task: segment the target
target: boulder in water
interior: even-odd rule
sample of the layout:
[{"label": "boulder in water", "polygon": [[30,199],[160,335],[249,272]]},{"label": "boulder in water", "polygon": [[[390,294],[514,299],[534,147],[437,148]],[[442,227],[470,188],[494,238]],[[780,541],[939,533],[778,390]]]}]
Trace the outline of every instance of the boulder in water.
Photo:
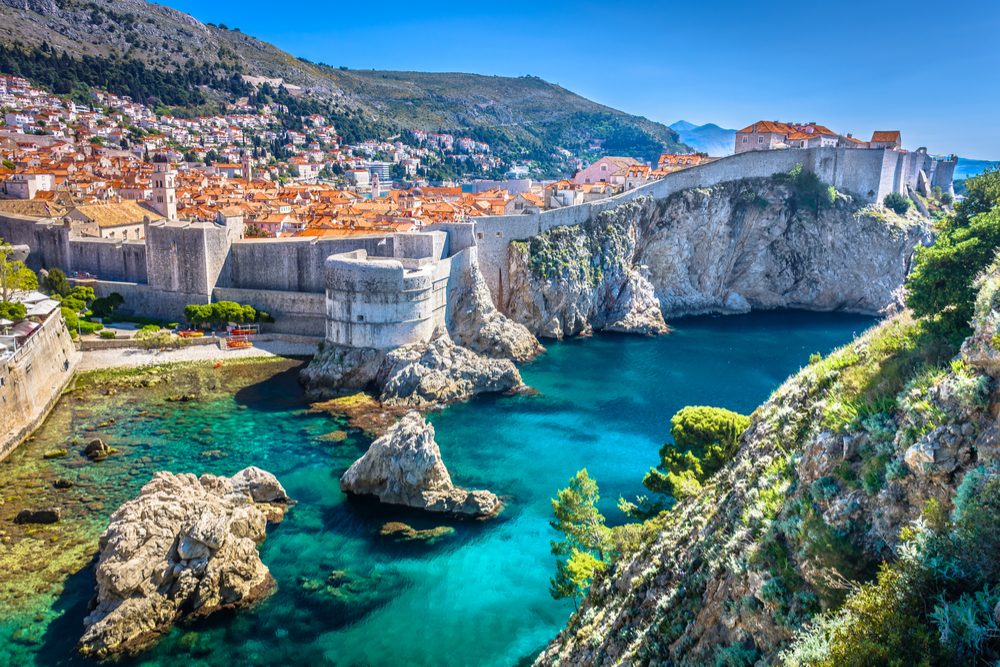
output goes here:
[{"label": "boulder in water", "polygon": [[374,441],[365,454],[351,465],[341,478],[340,487],[345,493],[376,496],[383,503],[407,506],[434,512],[441,512],[476,517],[488,517],[497,514],[503,506],[497,496],[488,491],[471,491],[454,486],[441,457],[439,448],[434,438],[434,428],[417,411],[410,411],[383,436]]},{"label": "boulder in water", "polygon": [[48,508],[44,509],[25,509],[20,511],[14,518],[14,522],[18,524],[50,524],[58,522],[61,517],[61,508]]},{"label": "boulder in water", "polygon": [[267,596],[274,588],[273,580],[256,547],[265,539],[268,517],[281,518],[291,501],[273,475],[252,466],[229,478],[209,475],[158,473],[141,490],[139,496],[119,507],[99,541],[100,556],[96,566],[97,606],[85,619],[86,630],[78,645],[82,654],[100,659],[136,653],[150,646],[179,619],[201,617],[222,609],[247,606]]}]

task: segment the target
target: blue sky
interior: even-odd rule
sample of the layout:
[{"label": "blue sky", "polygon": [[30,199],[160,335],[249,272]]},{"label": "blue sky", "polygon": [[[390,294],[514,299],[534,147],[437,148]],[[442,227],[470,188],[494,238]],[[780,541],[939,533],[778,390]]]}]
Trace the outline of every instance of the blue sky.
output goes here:
[{"label": "blue sky", "polygon": [[505,75],[533,74],[607,105],[668,123],[681,119],[738,128],[760,119],[822,122],[837,131],[865,137],[877,129],[901,129],[906,147],[927,146],[931,152],[953,152],[972,158],[1000,160],[1000,1],[848,0],[833,3],[811,2],[711,0],[643,2],[535,1],[510,0],[502,3],[382,0],[370,3],[311,0],[283,3],[254,0],[166,0],[162,3],[189,13],[205,22],[223,23],[270,42],[297,56],[353,68],[470,72]]}]

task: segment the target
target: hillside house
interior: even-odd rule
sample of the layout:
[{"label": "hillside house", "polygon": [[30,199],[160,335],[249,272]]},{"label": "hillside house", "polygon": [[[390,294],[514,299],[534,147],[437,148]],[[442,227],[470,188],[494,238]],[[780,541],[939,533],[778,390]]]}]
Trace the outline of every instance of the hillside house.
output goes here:
[{"label": "hillside house", "polygon": [[641,164],[638,160],[628,157],[604,156],[576,174],[573,179],[574,183],[581,184],[604,183],[624,186],[627,180],[629,168]]}]

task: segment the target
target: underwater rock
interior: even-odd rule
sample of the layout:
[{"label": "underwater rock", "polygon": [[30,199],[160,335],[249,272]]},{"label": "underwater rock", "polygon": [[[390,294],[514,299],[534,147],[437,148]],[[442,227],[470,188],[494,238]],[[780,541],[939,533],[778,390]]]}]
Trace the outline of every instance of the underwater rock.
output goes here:
[{"label": "underwater rock", "polygon": [[454,486],[441,457],[439,448],[434,439],[434,428],[417,411],[411,411],[384,435],[373,442],[366,453],[351,465],[341,478],[340,487],[345,493],[376,496],[383,503],[401,505],[432,511],[479,517],[489,517],[499,512],[502,506],[497,496],[488,491],[471,491]]},{"label": "underwater rock", "polygon": [[43,458],[46,459],[62,458],[68,455],[68,449],[56,449],[47,451],[43,454]]},{"label": "underwater rock", "polygon": [[386,522],[381,528],[379,532],[380,536],[390,538],[399,542],[421,542],[432,543],[437,541],[442,538],[454,535],[456,531],[453,527],[445,526],[441,526],[429,529],[415,529],[411,526],[405,523],[399,522]]},{"label": "underwater rock", "polygon": [[50,508],[46,509],[25,509],[20,511],[14,518],[14,523],[19,524],[50,524],[58,522],[61,517],[61,508]]},{"label": "underwater rock", "polygon": [[84,455],[92,461],[97,462],[105,459],[115,451],[102,440],[103,439],[98,438],[91,441],[83,450]]},{"label": "underwater rock", "polygon": [[65,479],[58,479],[53,482],[53,487],[57,489],[67,489],[71,488],[75,485],[71,480]]},{"label": "underwater rock", "polygon": [[113,515],[99,542],[100,557],[96,566],[97,606],[84,620],[86,629],[78,647],[82,654],[100,659],[139,652],[157,641],[178,620],[205,616],[221,609],[245,607],[269,595],[275,584],[266,566],[261,562],[257,547],[265,538],[268,519],[281,517],[292,502],[272,474],[251,466],[230,477],[157,472],[136,498],[123,504]]}]

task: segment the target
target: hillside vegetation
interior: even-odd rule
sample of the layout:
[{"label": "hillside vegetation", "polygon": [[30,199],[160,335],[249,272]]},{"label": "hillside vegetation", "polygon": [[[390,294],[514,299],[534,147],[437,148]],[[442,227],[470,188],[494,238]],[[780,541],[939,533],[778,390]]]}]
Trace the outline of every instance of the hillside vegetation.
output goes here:
[{"label": "hillside vegetation", "polygon": [[[288,85],[302,87],[304,96],[321,102],[333,117],[360,115],[367,123],[386,129],[384,138],[407,129],[456,132],[489,142],[503,158],[537,161],[545,172],[554,173],[566,167],[569,155],[578,156],[619,153],[654,161],[660,152],[684,150],[675,132],[666,126],[601,105],[535,77],[503,77],[456,73],[386,72],[370,70],[353,70],[305,61],[228,26],[204,24],[181,12],[141,0],[0,0],[0,19],[4,26],[0,42],[22,50],[38,47],[59,57],[88,58],[86,67],[59,68],[59,60],[45,64],[52,71],[39,77],[39,66],[19,67],[10,53],[0,63],[6,73],[22,73],[56,84],[55,89],[72,89],[80,84],[99,86],[155,104],[162,103],[173,113],[209,113],[247,93],[237,80],[241,74],[281,79]],[[102,80],[100,75],[73,79],[83,69],[113,74]],[[602,146],[598,151],[587,151],[591,143]],[[129,76],[113,75],[124,70]]]}]

